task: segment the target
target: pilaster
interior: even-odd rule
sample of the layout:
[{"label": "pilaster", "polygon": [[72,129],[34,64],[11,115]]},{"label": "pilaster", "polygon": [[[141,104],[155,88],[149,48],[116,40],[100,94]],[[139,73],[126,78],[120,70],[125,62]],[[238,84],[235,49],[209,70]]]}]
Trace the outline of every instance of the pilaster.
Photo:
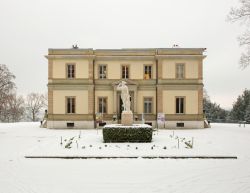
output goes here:
[{"label": "pilaster", "polygon": [[53,77],[53,60],[52,59],[48,59],[48,79],[52,79]]},{"label": "pilaster", "polygon": [[53,89],[52,88],[48,88],[48,114],[53,114]]},{"label": "pilaster", "polygon": [[201,60],[203,59],[199,60],[198,67],[198,79],[201,80],[203,79],[203,60]]},{"label": "pilaster", "polygon": [[158,76],[157,79],[162,79],[162,60],[158,59],[158,72],[157,70],[158,74],[157,72]]},{"label": "pilaster", "polygon": [[117,109],[117,93],[116,86],[114,86],[113,89],[113,114],[116,114],[117,112],[116,113]]},{"label": "pilaster", "polygon": [[88,112],[89,114],[93,114],[94,112],[93,113],[94,107],[94,87],[93,86],[89,86],[88,91]]},{"label": "pilaster", "polygon": [[199,89],[198,87],[198,114],[203,114],[203,89],[202,85]]},{"label": "pilaster", "polygon": [[88,67],[89,73],[87,74],[89,74],[88,78],[89,76],[89,82],[92,83],[93,83],[94,75],[93,71],[94,71],[93,67],[94,69],[93,59],[91,59],[90,58]]},{"label": "pilaster", "polygon": [[158,87],[157,90],[157,110],[158,112],[156,113],[160,113],[163,112],[163,91],[162,87]]}]

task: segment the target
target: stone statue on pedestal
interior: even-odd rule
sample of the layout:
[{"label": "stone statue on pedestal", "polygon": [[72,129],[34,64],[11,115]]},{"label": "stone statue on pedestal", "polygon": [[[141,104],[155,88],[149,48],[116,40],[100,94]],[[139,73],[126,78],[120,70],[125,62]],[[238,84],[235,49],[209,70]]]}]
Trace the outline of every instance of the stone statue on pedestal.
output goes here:
[{"label": "stone statue on pedestal", "polygon": [[131,111],[130,108],[131,104],[130,99],[129,91],[125,81],[121,81],[117,87],[118,88],[116,89],[121,91],[121,97],[123,105],[122,104],[123,108],[123,111]]},{"label": "stone statue on pedestal", "polygon": [[133,114],[131,110],[130,109],[131,105],[129,91],[125,81],[121,81],[118,85],[116,89],[121,91],[121,97],[123,105],[122,104],[123,108],[121,122],[121,124],[127,126],[131,126],[133,123]]}]

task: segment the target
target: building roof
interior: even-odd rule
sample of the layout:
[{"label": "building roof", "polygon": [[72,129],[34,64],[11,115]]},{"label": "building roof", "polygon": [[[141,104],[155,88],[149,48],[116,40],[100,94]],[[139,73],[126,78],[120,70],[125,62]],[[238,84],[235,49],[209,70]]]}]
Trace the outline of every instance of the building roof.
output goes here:
[{"label": "building roof", "polygon": [[111,57],[114,59],[117,58],[131,59],[142,58],[148,59],[152,60],[153,58],[172,57],[200,57],[204,58],[205,56],[203,54],[206,49],[207,48],[182,48],[177,47],[173,48],[133,48],[111,49],[106,49],[80,48],[76,48],[54,49],[48,49],[48,55],[44,56],[47,58],[90,58],[103,59],[107,59]]}]

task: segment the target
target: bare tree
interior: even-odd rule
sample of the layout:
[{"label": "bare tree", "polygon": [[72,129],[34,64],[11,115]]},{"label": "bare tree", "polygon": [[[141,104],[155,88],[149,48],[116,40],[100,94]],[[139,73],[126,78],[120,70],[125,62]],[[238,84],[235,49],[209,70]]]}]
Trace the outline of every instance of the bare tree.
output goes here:
[{"label": "bare tree", "polygon": [[47,110],[48,106],[48,93],[47,92],[43,95],[44,99],[44,108],[46,108]]},{"label": "bare tree", "polygon": [[238,37],[239,42],[240,46],[244,47],[245,49],[245,50],[242,54],[240,60],[240,67],[243,69],[250,65],[250,28],[249,30],[250,24],[250,0],[239,0],[240,6],[236,8],[231,8],[231,10],[228,16],[228,20],[232,22],[236,22],[238,21],[242,23],[240,24],[245,24],[247,29],[246,29],[245,33]]},{"label": "bare tree", "polygon": [[29,117],[33,120],[31,121],[37,121],[38,116],[40,112],[45,106],[44,103],[45,105],[45,99],[44,95],[37,93],[31,93],[27,95],[26,104]]},{"label": "bare tree", "polygon": [[11,118],[11,121],[15,122],[19,121],[23,118],[25,111],[25,105],[24,98],[21,96],[17,96],[16,94],[12,94],[9,98],[10,98],[9,102]]},{"label": "bare tree", "polygon": [[5,101],[2,105],[2,110],[0,120],[3,122],[16,122],[20,121],[23,117],[25,112],[25,105],[24,100],[22,96],[17,96],[16,93],[13,93],[5,97]]}]

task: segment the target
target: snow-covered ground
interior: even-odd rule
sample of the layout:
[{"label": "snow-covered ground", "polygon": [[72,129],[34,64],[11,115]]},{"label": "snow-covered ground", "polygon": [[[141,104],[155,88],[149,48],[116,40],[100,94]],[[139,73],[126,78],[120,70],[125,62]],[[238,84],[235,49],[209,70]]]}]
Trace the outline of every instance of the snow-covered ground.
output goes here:
[{"label": "snow-covered ground", "polygon": [[[8,124],[0,123],[0,193],[15,193],[19,192],[36,193],[67,193],[71,192],[76,193],[84,192],[88,193],[103,192],[115,193],[120,192],[142,193],[161,192],[193,192],[191,193],[206,192],[212,193],[221,192],[246,192],[250,192],[250,124],[245,127],[240,127],[236,124],[212,124],[212,128],[208,129],[194,130],[175,130],[174,132],[169,130],[160,130],[154,133],[152,143],[134,143],[106,144],[102,143],[102,134],[100,130],[50,130],[39,127],[39,123],[22,123]],[[213,159],[136,159],[27,159],[23,157],[28,155],[45,156],[149,156],[179,155],[237,156],[238,159],[213,160]],[[193,138],[193,149],[188,149],[184,142],[192,141]],[[70,149],[64,147],[69,141],[73,137]]]}]

